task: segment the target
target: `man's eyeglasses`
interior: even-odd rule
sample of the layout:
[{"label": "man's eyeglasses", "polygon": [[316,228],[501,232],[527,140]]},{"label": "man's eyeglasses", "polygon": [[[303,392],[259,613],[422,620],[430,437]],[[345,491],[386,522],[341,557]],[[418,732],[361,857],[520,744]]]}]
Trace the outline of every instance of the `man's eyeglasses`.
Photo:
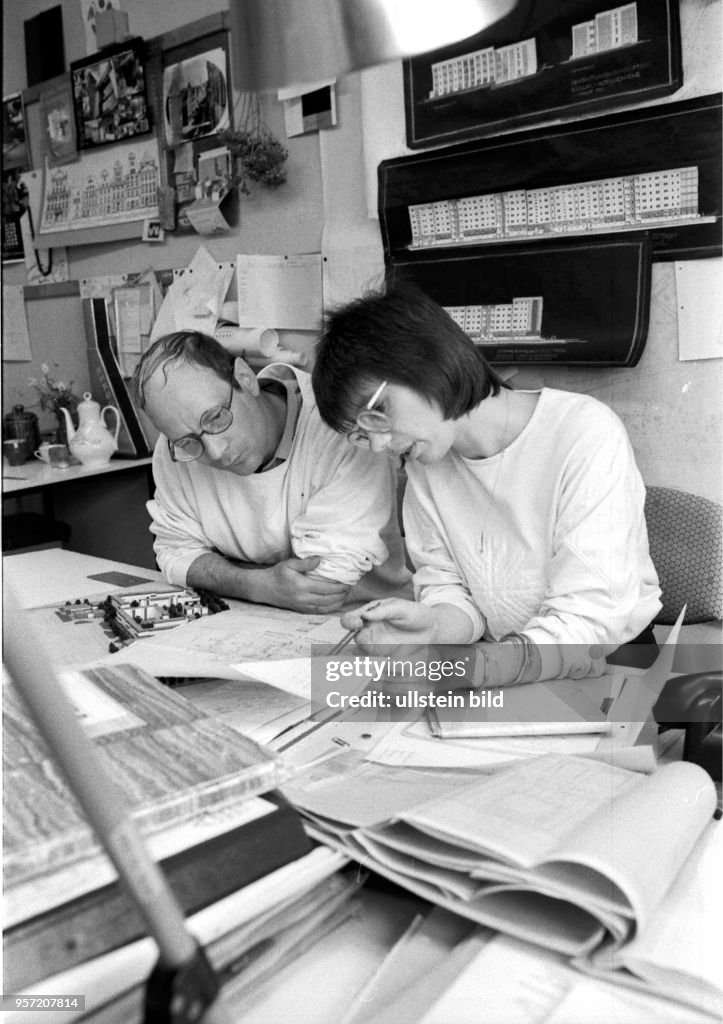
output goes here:
[{"label": "man's eyeglasses", "polygon": [[386,433],[392,430],[391,421],[386,413],[374,408],[379,401],[388,381],[384,380],[371,397],[366,405],[357,415],[355,427],[346,435],[349,442],[359,447],[370,448],[369,434],[378,433]]},{"label": "man's eyeglasses", "polygon": [[196,434],[189,434],[175,441],[168,440],[168,446],[171,457],[174,462],[188,462],[196,460],[202,455],[204,448],[202,438],[203,434],[216,435],[225,432],[233,424],[233,414],[230,407],[233,399],[234,382],[232,378],[230,395],[226,405],[214,407],[204,412],[200,418],[200,432]]}]

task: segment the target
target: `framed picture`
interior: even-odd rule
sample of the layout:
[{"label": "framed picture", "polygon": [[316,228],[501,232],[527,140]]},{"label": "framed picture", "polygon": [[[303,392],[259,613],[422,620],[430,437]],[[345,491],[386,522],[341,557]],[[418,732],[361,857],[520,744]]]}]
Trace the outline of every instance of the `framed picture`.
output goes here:
[{"label": "framed picture", "polygon": [[4,170],[15,168],[27,169],[28,165],[28,156],[25,117],[22,94],[18,92],[9,95],[3,98],[2,166]]},{"label": "framed picture", "polygon": [[118,45],[72,64],[70,72],[78,149],[85,149],[125,140],[151,131],[142,46],[142,40],[136,39]]},{"label": "framed picture", "polygon": [[541,128],[517,132],[381,162],[379,169],[379,214],[387,261],[394,261],[408,251],[420,254],[462,246],[476,248],[638,232],[649,234],[655,260],[693,259],[721,255],[722,184],[721,169],[721,94],[714,94]]},{"label": "framed picture", "polygon": [[650,246],[647,236],[620,236],[614,239],[550,243],[469,253],[451,252],[435,257],[399,259],[392,265],[391,278],[413,281],[446,310],[493,364],[552,364],[596,366],[632,366],[638,362],[646,340],[649,318],[651,267]]},{"label": "framed picture", "polygon": [[163,107],[166,145],[170,148],[215,134],[230,126],[230,106],[227,47],[217,47],[163,67]]},{"label": "framed picture", "polygon": [[2,171],[2,262],[21,262],[25,256],[20,226],[20,221],[27,205],[27,192],[21,180],[21,174],[29,168],[25,115],[22,94],[14,93],[3,98]]},{"label": "framed picture", "polygon": [[69,79],[49,89],[42,91],[40,95],[40,110],[42,150],[49,166],[54,167],[77,159],[78,155],[76,140],[73,95]]},{"label": "framed picture", "polygon": [[511,39],[508,19],[504,23],[507,34],[496,33],[494,27],[457,44],[404,61],[404,81],[407,145],[413,149],[492,135],[518,126],[542,123],[618,106],[636,104],[674,92],[683,84],[678,0],[640,0],[611,7],[603,0],[567,0],[565,4],[552,5],[543,0],[534,0],[520,9],[528,13],[524,25],[514,26],[521,34]]},{"label": "framed picture", "polygon": [[179,233],[194,233],[188,212],[192,204],[198,201],[197,186],[210,166],[221,148],[218,133],[233,127],[233,112],[230,80],[228,14],[222,12],[185,27],[183,33],[174,32],[160,39],[160,45],[151,52],[152,86],[153,96],[158,96],[159,124],[163,122],[162,140],[164,149],[163,167],[165,179],[174,196],[172,223],[167,226]]}]

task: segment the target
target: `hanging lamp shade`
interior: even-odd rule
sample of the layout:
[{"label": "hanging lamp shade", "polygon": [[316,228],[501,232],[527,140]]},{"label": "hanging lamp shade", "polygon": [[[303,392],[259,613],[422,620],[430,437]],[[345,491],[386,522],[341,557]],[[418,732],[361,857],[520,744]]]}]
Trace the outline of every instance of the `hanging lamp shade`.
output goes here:
[{"label": "hanging lamp shade", "polygon": [[433,50],[473,35],[503,18],[515,7],[516,0],[229,0],[232,55],[236,88],[249,91],[315,82],[391,60]]}]

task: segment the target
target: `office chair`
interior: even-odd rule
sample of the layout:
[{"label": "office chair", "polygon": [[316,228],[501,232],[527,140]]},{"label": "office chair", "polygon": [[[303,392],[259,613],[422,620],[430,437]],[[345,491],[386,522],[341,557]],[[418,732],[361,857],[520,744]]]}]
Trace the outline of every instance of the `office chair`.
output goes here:
[{"label": "office chair", "polygon": [[[715,778],[721,779],[721,640],[720,621],[723,616],[723,508],[719,503],[686,492],[664,487],[649,487],[646,494],[645,511],[651,556],[659,576],[663,606],[655,621],[658,625],[670,626],[675,622],[683,606],[687,605],[673,669],[687,674],[668,680],[653,710],[655,718],[663,728],[677,727],[685,729],[684,759],[700,764]],[[694,637],[685,637],[685,627],[710,623],[709,633],[696,629]]]},{"label": "office chair", "polygon": [[660,580],[663,608],[655,620],[656,624],[673,625],[682,607],[687,604],[684,625],[709,622],[723,619],[723,506],[716,502],[687,492],[665,487],[647,487],[645,510],[651,556]]}]

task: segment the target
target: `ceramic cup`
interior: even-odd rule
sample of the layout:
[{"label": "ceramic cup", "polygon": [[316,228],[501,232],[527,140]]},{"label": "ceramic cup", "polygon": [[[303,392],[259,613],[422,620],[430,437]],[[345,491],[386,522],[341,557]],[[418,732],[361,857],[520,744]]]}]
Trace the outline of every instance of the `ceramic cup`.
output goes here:
[{"label": "ceramic cup", "polygon": [[18,466],[23,465],[26,459],[26,448],[25,441],[21,439],[10,439],[3,442],[3,455],[7,462],[11,466]]},{"label": "ceramic cup", "polygon": [[70,455],[68,447],[63,444],[52,444],[48,446],[49,465],[54,469],[70,469]]},{"label": "ceramic cup", "polygon": [[52,445],[48,442],[44,442],[39,449],[34,452],[34,456],[45,463],[49,463],[50,460],[49,455],[49,449]]}]

